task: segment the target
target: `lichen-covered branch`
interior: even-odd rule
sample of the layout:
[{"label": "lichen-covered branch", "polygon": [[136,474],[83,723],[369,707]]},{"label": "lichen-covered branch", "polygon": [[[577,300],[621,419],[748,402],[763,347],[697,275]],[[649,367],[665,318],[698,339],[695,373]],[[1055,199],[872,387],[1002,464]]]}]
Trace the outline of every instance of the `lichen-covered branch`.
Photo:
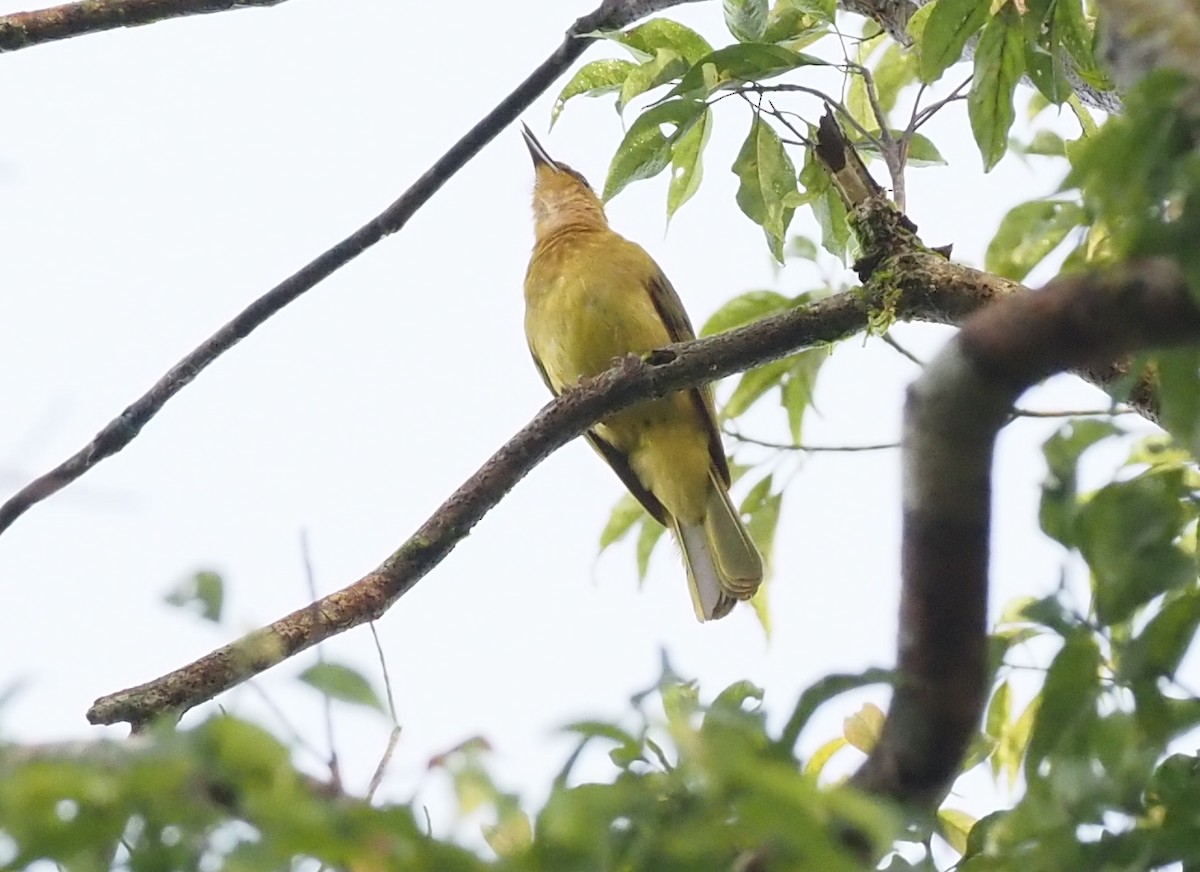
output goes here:
[{"label": "lichen-covered branch", "polygon": [[904,425],[902,592],[896,691],[878,744],[851,782],[862,789],[932,811],[947,794],[979,723],[986,697],[986,621],[991,462],[994,440],[1020,394],[1049,375],[1072,368],[1098,368],[1114,357],[1149,348],[1200,343],[1200,314],[1179,268],[1167,259],[1140,260],[1091,273],[1058,278],[1037,294],[1017,295],[973,315],[909,390]]},{"label": "lichen-covered branch", "polygon": [[86,0],[32,11],[11,13],[0,17],[0,52],[12,51],[62,39],[119,28],[148,24],[180,17],[247,8],[275,6],[286,0]]}]

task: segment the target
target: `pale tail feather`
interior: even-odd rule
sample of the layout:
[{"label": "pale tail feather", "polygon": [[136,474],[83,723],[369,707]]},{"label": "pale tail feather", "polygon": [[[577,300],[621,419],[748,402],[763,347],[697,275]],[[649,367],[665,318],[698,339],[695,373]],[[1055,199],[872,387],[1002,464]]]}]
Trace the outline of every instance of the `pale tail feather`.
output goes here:
[{"label": "pale tail feather", "polygon": [[694,608],[698,620],[705,621],[723,617],[731,610],[736,601],[725,593],[710,546],[708,534],[704,525],[682,525],[673,521],[674,531],[681,549]]},{"label": "pale tail feather", "polygon": [[714,476],[706,510],[704,525],[712,561],[715,565],[722,589],[731,596],[743,600],[751,598],[761,584],[764,571],[762,559],[726,490]]}]

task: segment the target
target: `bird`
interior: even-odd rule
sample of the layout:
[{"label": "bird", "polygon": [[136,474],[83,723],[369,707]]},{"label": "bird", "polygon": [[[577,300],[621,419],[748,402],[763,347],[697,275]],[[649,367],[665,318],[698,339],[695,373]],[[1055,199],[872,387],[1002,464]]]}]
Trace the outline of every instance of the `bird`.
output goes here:
[{"label": "bird", "polygon": [[[673,343],[696,338],[679,296],[659,266],[642,247],[610,229],[603,203],[580,173],[549,155],[524,123],[521,130],[534,164],[533,210],[535,241],[524,283],[526,338],[538,372],[554,396],[607,369],[629,354],[644,356]],[[706,385],[640,403],[606,417],[585,432],[586,438],[651,517],[672,531],[681,551],[696,617],[702,622],[727,616],[737,601],[751,599],[763,580],[763,560],[729,494],[730,474],[718,427],[711,387]]]}]

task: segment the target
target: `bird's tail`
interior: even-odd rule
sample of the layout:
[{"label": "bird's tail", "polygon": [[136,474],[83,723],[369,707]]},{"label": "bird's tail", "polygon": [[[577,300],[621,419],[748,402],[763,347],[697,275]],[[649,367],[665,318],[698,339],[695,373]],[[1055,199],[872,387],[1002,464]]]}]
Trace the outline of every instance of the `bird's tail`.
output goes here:
[{"label": "bird's tail", "polygon": [[729,613],[736,601],[750,599],[760,586],[763,575],[762,559],[721,481],[714,474],[707,503],[705,519],[699,524],[687,525],[674,521],[675,533],[684,558],[690,589],[697,618],[702,621],[717,619]]}]

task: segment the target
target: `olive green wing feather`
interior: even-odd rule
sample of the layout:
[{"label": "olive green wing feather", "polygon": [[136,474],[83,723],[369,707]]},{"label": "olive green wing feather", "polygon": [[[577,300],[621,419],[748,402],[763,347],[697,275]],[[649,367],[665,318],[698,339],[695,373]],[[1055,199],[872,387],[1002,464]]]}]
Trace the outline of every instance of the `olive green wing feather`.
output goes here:
[{"label": "olive green wing feather", "polygon": [[[611,467],[629,491],[652,517],[664,526],[668,525],[669,518],[665,509],[661,503],[640,481],[629,464],[627,455],[607,441],[593,429],[589,429],[584,435],[592,446]],[[541,362],[531,347],[530,351],[536,368],[545,384],[556,397],[560,393],[551,382]]]},{"label": "olive green wing feather", "polygon": [[[662,271],[655,266],[655,272],[645,284],[653,303],[673,342],[680,342],[696,338],[694,330],[678,295]],[[723,445],[716,421],[716,414],[711,388],[705,386],[688,392],[707,431],[709,453],[715,468],[726,486],[730,485],[731,478]]]}]

